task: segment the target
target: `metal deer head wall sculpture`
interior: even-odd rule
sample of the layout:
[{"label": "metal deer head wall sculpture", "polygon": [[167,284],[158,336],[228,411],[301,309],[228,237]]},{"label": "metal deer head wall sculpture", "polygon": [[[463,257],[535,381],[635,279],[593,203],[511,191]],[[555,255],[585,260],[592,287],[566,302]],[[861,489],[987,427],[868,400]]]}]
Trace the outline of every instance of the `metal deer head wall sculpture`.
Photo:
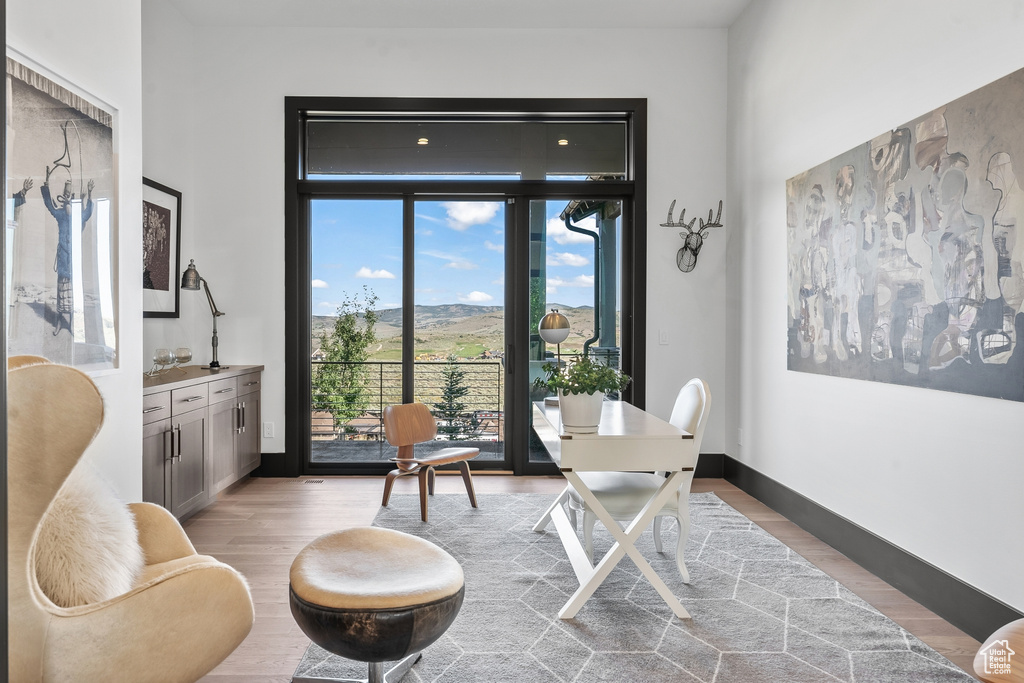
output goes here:
[{"label": "metal deer head wall sculpture", "polygon": [[677,251],[676,260],[678,268],[683,272],[691,272],[695,267],[699,253],[710,228],[717,227],[722,227],[721,218],[723,203],[720,199],[716,218],[712,218],[713,213],[709,210],[707,222],[699,218],[699,227],[695,231],[693,227],[698,218],[691,219],[688,224],[684,222],[685,214],[684,208],[677,222],[673,222],[673,211],[677,200],[673,200],[670,205],[666,222],[660,225],[664,227],[682,228],[686,231],[679,233],[684,242],[683,246]]}]

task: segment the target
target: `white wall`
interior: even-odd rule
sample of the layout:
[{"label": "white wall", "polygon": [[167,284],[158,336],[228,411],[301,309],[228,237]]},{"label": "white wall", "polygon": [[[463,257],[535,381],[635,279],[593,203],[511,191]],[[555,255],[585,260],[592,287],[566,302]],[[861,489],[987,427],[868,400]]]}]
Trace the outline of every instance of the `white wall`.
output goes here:
[{"label": "white wall", "polygon": [[120,351],[120,370],[94,378],[105,400],[105,425],[86,455],[107,477],[126,500],[141,500],[141,379],[138,372],[141,362],[141,264],[141,188],[142,160],[140,0],[93,0],[89,2],[21,0],[7,0],[7,44],[48,70],[116,108],[119,114],[115,136],[115,152],[119,163],[118,204],[120,215],[118,230],[120,281],[118,289],[118,324]]},{"label": "white wall", "polygon": [[[760,0],[752,4],[729,31],[729,200],[733,231],[729,244],[728,355],[740,362],[728,381],[740,398],[728,406],[725,449],[746,464],[1017,609],[1024,609],[1024,549],[1018,541],[1024,505],[1019,486],[1024,479],[1024,407],[1020,403],[787,371],[786,218],[785,181],[792,176],[1024,66],[1024,14],[1017,0],[965,3],[954,0],[862,0],[856,3],[825,3],[814,0]],[[737,428],[744,429],[743,446],[736,444]]]},{"label": "white wall", "polygon": [[[725,234],[711,234],[693,274],[678,272],[673,256],[681,243],[676,230],[659,227],[673,198],[691,214],[704,213],[724,197],[726,34],[723,30],[667,31],[653,30],[587,31],[575,45],[564,30],[376,30],[190,27],[169,16],[160,0],[145,1],[146,175],[183,187],[191,183],[183,230],[183,258],[193,255],[227,315],[219,320],[221,362],[265,364],[263,419],[276,422],[277,439],[264,439],[263,452],[284,452],[284,292],[283,105],[285,96],[573,97],[647,97],[649,106],[648,406],[666,418],[678,387],[695,374],[707,378],[718,401],[724,401],[725,357],[720,335],[724,327]],[[181,336],[192,339],[197,361],[209,360],[209,312],[174,322],[146,321],[145,352]],[[703,451],[723,452],[723,419],[713,413]],[[181,42],[196,49],[192,78],[179,60]],[[171,113],[158,121],[149,109],[166,106]],[[667,330],[669,345],[658,344],[658,329]],[[181,161],[190,153],[194,155],[187,169]]]},{"label": "white wall", "polygon": [[[182,193],[180,260],[179,277],[195,254],[196,233],[194,216],[195,194],[194,189],[195,137],[190,132],[201,114],[195,110],[194,83],[199,66],[195,51],[195,39],[190,27],[175,8],[162,2],[144,0],[142,30],[142,74],[144,147],[143,172],[145,177]],[[150,370],[155,348],[173,349],[184,346],[191,348],[196,357],[208,362],[212,319],[204,292],[179,291],[180,318],[145,318],[143,322],[142,368]],[[218,279],[213,277],[213,292],[219,296]],[[196,265],[202,275],[207,272],[201,259]]]}]

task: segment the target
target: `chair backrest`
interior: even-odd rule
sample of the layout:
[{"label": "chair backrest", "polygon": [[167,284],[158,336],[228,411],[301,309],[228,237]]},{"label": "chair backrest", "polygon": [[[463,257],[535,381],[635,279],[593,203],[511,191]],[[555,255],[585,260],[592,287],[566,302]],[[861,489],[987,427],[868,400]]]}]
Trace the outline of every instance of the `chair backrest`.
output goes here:
[{"label": "chair backrest", "polygon": [[39,357],[11,357],[8,362],[8,582],[9,618],[16,627],[10,631],[10,654],[9,671],[12,680],[36,680],[39,675],[49,621],[56,615],[69,612],[52,604],[42,593],[37,582],[31,549],[37,527],[54,498],[103,422],[103,400],[89,376],[73,368],[52,364]]},{"label": "chair backrest", "polygon": [[427,441],[433,440],[437,433],[437,428],[435,420],[428,407],[420,402],[388,406],[384,410],[382,420],[386,438],[389,444],[400,448]]},{"label": "chair backrest", "polygon": [[710,390],[706,382],[698,378],[694,378],[685,384],[678,393],[669,422],[693,435],[696,450],[699,454],[702,439],[710,409],[711,399]]}]

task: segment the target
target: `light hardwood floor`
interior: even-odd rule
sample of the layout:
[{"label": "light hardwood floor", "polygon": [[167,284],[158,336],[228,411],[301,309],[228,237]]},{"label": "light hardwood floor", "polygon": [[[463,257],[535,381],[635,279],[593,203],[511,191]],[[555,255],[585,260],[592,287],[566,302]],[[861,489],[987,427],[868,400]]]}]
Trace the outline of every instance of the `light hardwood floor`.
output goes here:
[{"label": "light hardwood floor", "polygon": [[[371,523],[380,505],[384,477],[305,477],[297,479],[251,478],[221,494],[220,499],[185,522],[183,526],[199,552],[215,556],[245,574],[251,587],[256,609],[256,622],[249,636],[231,656],[203,680],[207,683],[282,683],[289,680],[309,642],[292,620],[288,605],[288,571],[294,556],[313,538],[328,531]],[[973,657],[980,643],[857,565],[842,554],[722,479],[695,479],[693,492],[711,491],[966,671],[971,671]],[[562,477],[518,477],[480,473],[473,475],[477,493],[559,493],[565,485]],[[437,494],[466,495],[458,474],[437,476]],[[398,479],[394,494],[417,493],[415,477]],[[324,483],[305,483],[310,479],[322,479]]]}]

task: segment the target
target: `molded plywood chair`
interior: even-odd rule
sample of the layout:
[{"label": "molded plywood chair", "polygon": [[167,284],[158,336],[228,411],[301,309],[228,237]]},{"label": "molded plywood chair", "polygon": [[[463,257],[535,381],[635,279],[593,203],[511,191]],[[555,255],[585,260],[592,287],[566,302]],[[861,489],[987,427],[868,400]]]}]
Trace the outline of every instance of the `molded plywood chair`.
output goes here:
[{"label": "molded plywood chair", "polygon": [[[621,472],[581,472],[579,476],[596,496],[616,521],[632,521],[649,501],[664,481],[665,473]],[[678,393],[669,422],[693,435],[695,451],[699,453],[711,402],[710,388],[703,380],[696,378],[689,381]],[[688,472],[676,495],[660,511],[654,522],[654,538],[657,551],[662,553],[661,528],[662,517],[669,516],[678,520],[679,530],[676,557],[677,566],[684,582],[689,583],[689,576],[683,558],[683,550],[690,531],[688,498],[694,472]],[[583,511],[584,544],[589,557],[593,563],[593,530],[597,517],[576,491],[572,489],[569,500],[570,515],[574,525],[577,511]]]},{"label": "molded plywood chair", "polygon": [[[231,653],[250,631],[255,613],[246,582],[235,570],[211,557],[198,555],[176,520],[163,508],[142,502],[125,506],[104,486],[92,488],[83,473],[89,473],[88,462],[76,470],[76,463],[103,423],[103,400],[90,378],[79,370],[49,363],[39,357],[14,357],[8,364],[8,454],[9,484],[8,555],[10,679],[18,682],[79,681],[188,682],[201,678]],[[116,554],[122,550],[133,556],[134,568],[119,575]],[[110,597],[90,601],[84,598],[86,592],[105,593]],[[53,587],[70,588],[74,595],[52,593]]]},{"label": "molded plywood chair", "polygon": [[426,405],[420,403],[387,406],[383,413],[383,424],[387,441],[398,448],[398,457],[391,459],[399,466],[386,476],[382,505],[387,507],[395,479],[403,475],[418,474],[422,522],[428,521],[428,494],[433,495],[434,491],[435,467],[456,462],[462,475],[472,507],[478,507],[467,461],[479,455],[479,448],[457,447],[441,449],[421,458],[414,457],[414,444],[432,441],[437,433],[436,421]]},{"label": "molded plywood chair", "polygon": [[996,631],[982,644],[974,659],[974,671],[980,680],[990,683],[1024,683],[1024,618],[1009,623]]}]

